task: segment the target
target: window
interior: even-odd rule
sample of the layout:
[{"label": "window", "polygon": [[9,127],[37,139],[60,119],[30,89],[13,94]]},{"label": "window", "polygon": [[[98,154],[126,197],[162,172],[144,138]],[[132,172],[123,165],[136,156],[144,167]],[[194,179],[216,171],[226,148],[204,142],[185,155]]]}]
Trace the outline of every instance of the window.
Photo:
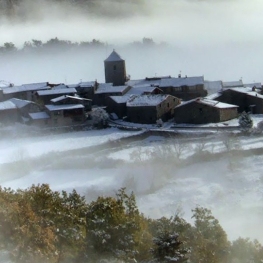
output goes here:
[{"label": "window", "polygon": [[167,103],[167,107],[169,108],[169,103]]},{"label": "window", "polygon": [[117,68],[115,64],[113,67],[113,70],[116,70]]}]

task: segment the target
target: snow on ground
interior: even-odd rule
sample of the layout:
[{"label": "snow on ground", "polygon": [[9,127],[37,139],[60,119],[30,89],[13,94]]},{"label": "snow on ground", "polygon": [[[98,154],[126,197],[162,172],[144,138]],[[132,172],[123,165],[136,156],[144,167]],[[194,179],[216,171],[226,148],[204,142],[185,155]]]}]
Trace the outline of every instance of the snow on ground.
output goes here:
[{"label": "snow on ground", "polygon": [[31,158],[39,156],[53,152],[61,152],[74,149],[78,149],[102,144],[108,142],[116,140],[120,138],[127,137],[135,134],[139,134],[141,132],[135,132],[121,131],[115,128],[100,130],[93,130],[74,132],[67,133],[61,134],[53,134],[40,137],[12,138],[12,142],[10,142],[10,139],[0,140],[0,163],[4,163],[19,160],[22,158]]},{"label": "snow on ground", "polygon": [[[263,219],[262,205],[263,193],[263,155],[232,155],[227,151],[224,142],[228,140],[223,133],[214,133],[202,139],[195,139],[190,136],[181,138],[176,136],[169,139],[159,136],[152,135],[139,141],[131,141],[122,146],[97,152],[88,151],[89,147],[140,133],[132,131],[121,131],[113,128],[103,130],[85,131],[41,136],[43,137],[0,139],[0,168],[2,172],[0,176],[0,182],[3,187],[10,187],[14,189],[29,187],[33,184],[49,183],[53,190],[69,190],[76,189],[82,194],[86,196],[88,201],[93,200],[99,195],[114,195],[120,187],[124,187],[135,192],[139,208],[145,215],[156,218],[163,216],[170,216],[180,211],[185,218],[191,222],[191,210],[197,206],[203,206],[211,209],[213,214],[219,219],[220,223],[227,232],[230,239],[235,239],[240,236],[245,237],[256,238],[262,242],[263,227],[261,223]],[[200,148],[200,144],[204,144],[204,150],[209,151],[210,155],[204,159],[194,159],[186,166],[179,166],[170,159],[166,159],[165,152],[162,147],[175,145],[179,142],[190,147],[183,147],[182,160],[190,157]],[[257,148],[263,148],[263,137],[250,135],[237,138],[241,150]],[[162,158],[157,161],[151,162],[149,156],[153,153]],[[213,153],[225,151],[223,156],[212,159]],[[44,155],[50,154],[49,165],[45,165]],[[44,161],[36,166],[32,165],[39,158]],[[51,154],[55,152],[59,152],[55,159]],[[6,167],[7,163],[12,163],[11,167]],[[30,163],[28,170],[23,168]],[[82,149],[88,150],[83,153]],[[74,149],[74,153],[69,152]]]}]

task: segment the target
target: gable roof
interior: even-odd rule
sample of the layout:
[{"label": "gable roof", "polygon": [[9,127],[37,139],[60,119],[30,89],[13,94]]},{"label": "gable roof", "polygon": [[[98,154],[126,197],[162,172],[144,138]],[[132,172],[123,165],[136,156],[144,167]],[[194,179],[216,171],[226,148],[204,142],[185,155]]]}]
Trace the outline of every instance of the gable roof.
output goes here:
[{"label": "gable roof", "polygon": [[124,61],[118,53],[114,50],[112,52],[107,59],[103,60],[106,62],[122,61]]},{"label": "gable roof", "polygon": [[11,101],[10,100],[6,100],[8,101],[0,102],[0,111],[8,110],[13,109],[17,109],[16,105]]},{"label": "gable roof", "polygon": [[135,95],[135,94],[137,95],[141,95],[145,93],[152,93],[153,91],[157,89],[161,92],[164,92],[156,86],[147,84],[143,84],[141,85],[137,85],[133,87],[131,87],[131,89],[125,94]]},{"label": "gable roof", "polygon": [[206,105],[212,107],[221,109],[228,108],[238,108],[238,106],[236,105],[225,103],[220,102],[206,98],[203,98],[199,97],[185,102],[183,102],[179,105],[174,108],[177,108],[182,107],[189,104],[193,103],[197,103]]},{"label": "gable roof", "polygon": [[32,91],[43,90],[50,89],[49,83],[47,82],[43,82],[45,83],[40,83],[24,84],[20,86],[14,86],[2,89],[4,94],[9,94],[21,92]]},{"label": "gable roof", "polygon": [[72,99],[80,101],[93,101],[90,99],[82,98],[77,96],[63,95],[61,96],[60,96],[50,100],[52,103],[56,103],[57,102],[62,101],[69,98],[70,99]]},{"label": "gable roof", "polygon": [[35,104],[35,103],[31,101],[23,100],[15,98],[11,98],[11,99],[1,102],[0,103],[0,110],[17,109],[23,108],[25,106],[29,104]]},{"label": "gable roof", "polygon": [[27,105],[30,104],[35,104],[34,102],[26,100],[23,100],[15,98],[12,98],[9,100],[15,104],[17,108],[22,108]]},{"label": "gable roof", "polygon": [[166,99],[169,95],[157,94],[159,95],[145,95],[135,96],[131,98],[127,101],[127,107],[132,107],[149,106],[156,106],[158,105]]},{"label": "gable roof", "polygon": [[125,103],[130,99],[131,99],[133,95],[125,95],[121,96],[112,96],[108,97],[111,98],[114,102],[119,103]]}]

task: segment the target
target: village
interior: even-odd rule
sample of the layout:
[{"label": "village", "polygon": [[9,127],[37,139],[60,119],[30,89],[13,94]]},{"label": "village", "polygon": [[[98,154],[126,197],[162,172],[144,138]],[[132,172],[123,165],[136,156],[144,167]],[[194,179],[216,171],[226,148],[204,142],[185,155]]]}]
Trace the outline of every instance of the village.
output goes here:
[{"label": "village", "polygon": [[0,124],[5,125],[11,125],[18,122],[41,129],[94,127],[107,127],[108,119],[116,123],[120,121],[136,125],[141,124],[152,124],[160,127],[166,122],[171,121],[175,124],[197,124],[220,123],[236,118],[244,111],[253,114],[263,114],[263,99],[261,83],[245,83],[241,80],[225,82],[221,81],[211,81],[205,80],[204,76],[183,76],[179,73],[177,77],[167,76],[157,76],[134,80],[127,75],[125,61],[115,50],[104,61],[105,83],[98,83],[97,80],[68,85],[62,83],[54,84],[48,82],[24,84],[19,86],[5,82],[0,83]]}]

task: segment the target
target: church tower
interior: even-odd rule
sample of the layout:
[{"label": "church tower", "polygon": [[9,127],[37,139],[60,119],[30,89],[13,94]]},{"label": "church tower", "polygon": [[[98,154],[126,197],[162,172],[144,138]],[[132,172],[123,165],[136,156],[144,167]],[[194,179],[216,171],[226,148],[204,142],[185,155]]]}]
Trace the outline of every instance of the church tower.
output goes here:
[{"label": "church tower", "polygon": [[104,59],[105,77],[105,82],[108,83],[113,83],[113,86],[120,86],[125,85],[126,79],[126,71],[125,62],[115,50],[113,50],[113,51],[105,61]]}]

